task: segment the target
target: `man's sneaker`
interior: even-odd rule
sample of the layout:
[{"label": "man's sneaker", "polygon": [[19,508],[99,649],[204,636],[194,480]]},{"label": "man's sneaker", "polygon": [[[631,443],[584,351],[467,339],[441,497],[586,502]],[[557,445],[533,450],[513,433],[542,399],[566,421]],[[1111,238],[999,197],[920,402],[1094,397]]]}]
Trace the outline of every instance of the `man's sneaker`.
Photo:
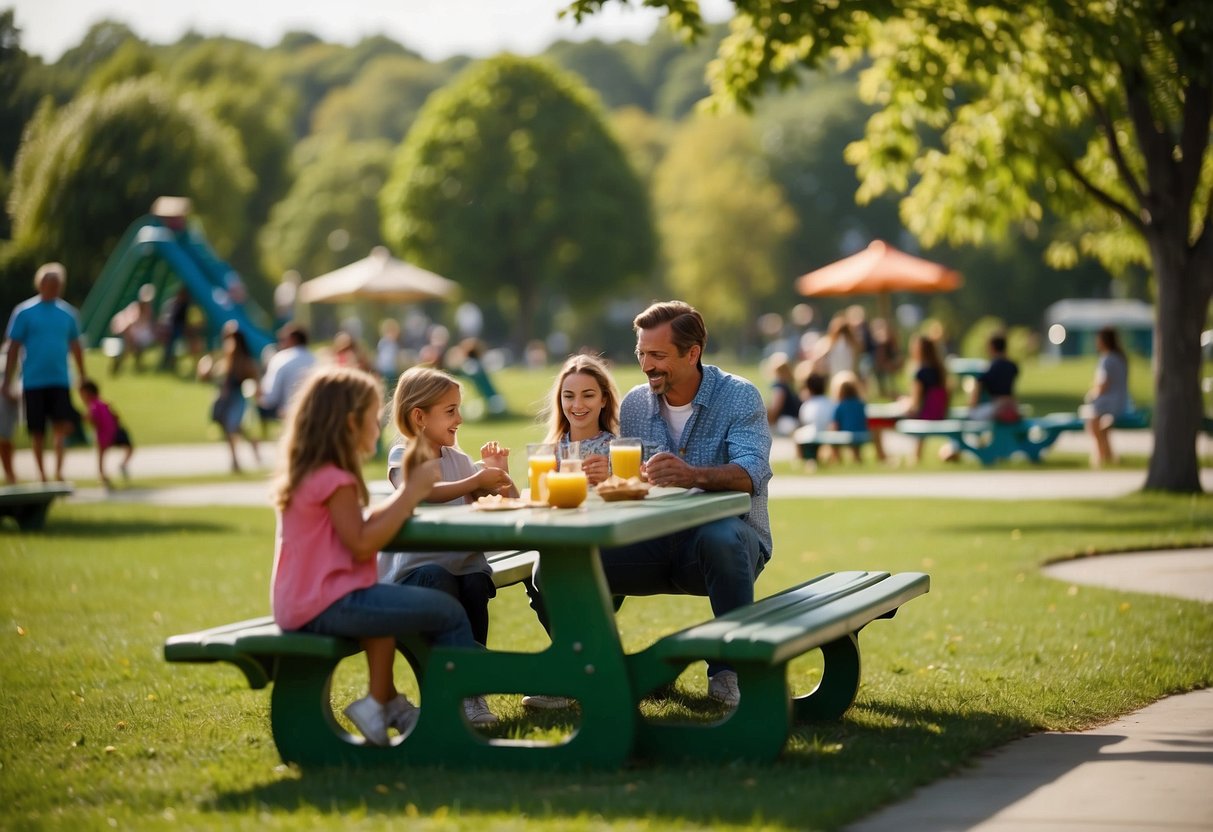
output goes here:
[{"label": "man's sneaker", "polygon": [[365,738],[367,743],[376,746],[385,746],[389,745],[384,709],[374,698],[369,695],[352,703],[344,709],[344,713],[354,724]]},{"label": "man's sneaker", "polygon": [[554,710],[567,709],[573,705],[573,700],[567,697],[560,696],[538,695],[527,695],[522,698],[521,702],[524,707],[542,710]]},{"label": "man's sneaker", "polygon": [[484,727],[491,727],[498,724],[498,719],[489,708],[483,695],[464,699],[464,708],[468,721],[475,726]]},{"label": "man's sneaker", "polygon": [[709,696],[730,708],[736,708],[740,701],[740,693],[738,685],[738,678],[736,672],[728,670],[723,670],[708,678],[708,692]]},{"label": "man's sneaker", "polygon": [[402,694],[398,694],[394,699],[390,700],[384,708],[385,718],[388,727],[393,728],[403,735],[409,732],[417,722],[420,709]]}]

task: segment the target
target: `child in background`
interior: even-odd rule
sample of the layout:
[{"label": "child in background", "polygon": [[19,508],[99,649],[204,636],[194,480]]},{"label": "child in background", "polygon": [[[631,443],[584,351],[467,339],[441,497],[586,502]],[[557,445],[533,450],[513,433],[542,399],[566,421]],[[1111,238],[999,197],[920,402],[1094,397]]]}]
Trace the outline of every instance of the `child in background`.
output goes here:
[{"label": "child in background", "polygon": [[[492,441],[482,446],[479,466],[456,446],[456,432],[461,422],[461,387],[455,379],[438,369],[416,366],[400,375],[391,408],[396,427],[408,445],[407,460],[405,444],[397,444],[389,451],[388,478],[397,487],[410,481],[414,467],[430,460],[439,465],[439,477],[426,498],[430,504],[471,503],[483,495],[496,494],[517,497],[519,493],[508,473],[509,450]],[[379,578],[386,583],[435,589],[458,600],[470,621],[472,636],[481,645],[488,644],[488,601],[496,595],[491,569],[483,552],[383,552],[379,560]],[[498,721],[481,695],[465,700],[465,713],[473,725],[492,726]]]},{"label": "child in background", "polygon": [[557,444],[566,449],[570,441],[579,441],[582,467],[591,486],[599,484],[610,475],[609,444],[619,431],[619,393],[607,368],[600,358],[588,355],[574,355],[567,360],[557,375],[541,417],[549,426],[544,442]]},{"label": "child in background", "polygon": [[818,462],[819,444],[799,440],[810,438],[808,434],[813,434],[830,429],[833,423],[836,406],[833,400],[826,395],[826,377],[818,373],[811,373],[805,380],[805,395],[799,411],[799,420],[802,427],[813,429],[798,435],[798,445],[803,460],[813,466]]},{"label": "child in background", "polygon": [[385,501],[364,512],[369,493],[361,475],[361,459],[373,453],[380,433],[381,380],[353,368],[326,367],[312,374],[301,387],[282,439],[282,472],[276,486],[277,527],[271,597],[274,620],[285,631],[301,631],[358,639],[368,657],[369,693],[343,710],[371,745],[389,745],[388,727],[406,733],[417,720],[417,708],[395,689],[392,672],[397,643],[406,636],[422,632],[437,646],[476,647],[465,612],[449,595],[429,589],[377,583],[376,557],[430,492],[440,473],[437,461],[415,467],[407,483]]},{"label": "child in background", "polygon": [[[862,435],[866,442],[868,428],[866,413],[866,405],[860,394],[860,383],[858,377],[849,370],[835,374],[831,380],[832,391],[836,404],[833,420],[833,429]],[[862,442],[856,442],[850,446],[855,462],[861,461],[861,450]],[[841,461],[841,452],[837,452],[837,458]]]},{"label": "child in background", "polygon": [[80,385],[79,392],[87,410],[87,417],[93,426],[96,438],[99,476],[106,490],[112,488],[112,483],[106,474],[104,460],[106,452],[112,447],[125,448],[125,453],[120,464],[120,470],[124,480],[129,480],[129,465],[134,449],[129,435],[114,411],[107,403],[100,398],[98,385],[91,381],[85,381]]}]

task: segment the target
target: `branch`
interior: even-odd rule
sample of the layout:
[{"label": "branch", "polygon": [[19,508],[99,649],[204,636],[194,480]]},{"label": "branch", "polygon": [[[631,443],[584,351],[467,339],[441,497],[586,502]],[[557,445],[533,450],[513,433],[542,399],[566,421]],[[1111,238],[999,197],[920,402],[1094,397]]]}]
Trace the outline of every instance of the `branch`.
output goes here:
[{"label": "branch", "polygon": [[1111,155],[1122,178],[1138,201],[1139,205],[1145,205],[1145,194],[1135,175],[1129,166],[1124,156],[1113,121],[1105,108],[1090,89],[1084,85],[1080,85],[1088,100],[1094,113],[1101,125],[1110,148]]},{"label": "branch", "polygon": [[[1157,128],[1150,107],[1148,90],[1139,67],[1131,67],[1121,63],[1120,67],[1125,86],[1125,93],[1128,110],[1138,136],[1146,166],[1147,182],[1155,196],[1166,193],[1169,189],[1159,186],[1159,176],[1172,176],[1175,172],[1171,166],[1171,140],[1164,130]],[[1151,162],[1155,163],[1154,176],[1151,176],[1152,169]],[[1161,165],[1163,169],[1157,169],[1157,165]]]},{"label": "branch", "polygon": [[1096,200],[1115,213],[1119,214],[1141,233],[1145,233],[1145,224],[1138,213],[1136,213],[1129,207],[1095,184],[1078,169],[1076,162],[1064,154],[1061,155],[1064,167],[1073,176],[1087,189]]}]

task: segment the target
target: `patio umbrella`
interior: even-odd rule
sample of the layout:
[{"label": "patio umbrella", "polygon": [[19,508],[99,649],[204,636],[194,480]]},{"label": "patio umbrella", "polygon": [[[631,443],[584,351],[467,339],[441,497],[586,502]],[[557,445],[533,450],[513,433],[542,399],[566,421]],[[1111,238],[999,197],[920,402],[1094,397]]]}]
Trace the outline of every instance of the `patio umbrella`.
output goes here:
[{"label": "patio umbrella", "polygon": [[391,256],[385,247],[375,247],[367,257],[301,284],[298,290],[298,301],[305,303],[335,303],[358,300],[367,300],[388,303],[399,303],[449,298],[459,286],[455,282]]},{"label": "patio umbrella", "polygon": [[897,291],[918,292],[940,292],[956,290],[964,281],[959,273],[940,264],[905,253],[882,241],[876,239],[864,250],[799,277],[796,282],[796,289],[805,296],[827,296],[876,295],[882,308],[881,315],[888,317],[889,293]]}]

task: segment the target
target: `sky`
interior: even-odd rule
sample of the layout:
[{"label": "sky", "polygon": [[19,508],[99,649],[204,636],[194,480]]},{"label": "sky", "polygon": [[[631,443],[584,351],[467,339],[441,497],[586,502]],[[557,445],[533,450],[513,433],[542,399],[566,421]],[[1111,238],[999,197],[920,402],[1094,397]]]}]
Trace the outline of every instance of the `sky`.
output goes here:
[{"label": "sky", "polygon": [[[505,50],[526,55],[538,54],[556,39],[645,40],[656,29],[660,15],[653,10],[614,1],[580,25],[556,17],[568,0],[15,0],[15,15],[23,49],[51,63],[79,42],[92,24],[106,18],[124,23],[142,38],[156,44],[173,42],[190,29],[207,36],[227,35],[272,47],[286,31],[309,31],[327,41],[350,44],[367,35],[386,35],[433,61],[459,54],[482,58]],[[732,5],[726,0],[700,0],[707,20],[726,20]]]}]

